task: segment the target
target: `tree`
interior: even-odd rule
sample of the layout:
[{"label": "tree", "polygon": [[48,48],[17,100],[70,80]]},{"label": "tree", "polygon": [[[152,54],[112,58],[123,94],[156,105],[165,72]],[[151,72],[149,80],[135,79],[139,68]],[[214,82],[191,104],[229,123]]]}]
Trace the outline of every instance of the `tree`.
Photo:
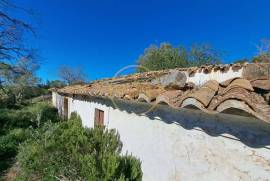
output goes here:
[{"label": "tree", "polygon": [[59,75],[61,79],[69,85],[77,84],[81,84],[86,82],[86,74],[81,70],[83,69],[81,69],[77,67],[78,68],[72,68],[67,66],[63,66],[61,67],[60,67],[59,71]]},{"label": "tree", "polygon": [[17,6],[11,3],[7,0],[0,0],[0,22],[1,26],[0,31],[0,57],[1,61],[5,60],[9,60],[13,59],[17,60],[21,58],[21,57],[25,57],[29,56],[29,53],[31,53],[31,49],[27,48],[23,42],[23,40],[25,36],[25,34],[29,33],[34,34],[34,31],[32,26],[24,21],[13,16],[9,15],[9,11],[17,11],[17,13],[21,12],[29,14],[31,12],[27,10]]},{"label": "tree", "polygon": [[187,66],[188,62],[187,55],[187,51],[182,47],[174,48],[171,44],[167,43],[161,43],[159,47],[155,45],[150,45],[150,47],[145,49],[145,50],[144,54],[139,57],[138,64],[142,67],[139,67],[138,72],[143,72],[147,70],[155,70],[168,69],[178,67],[183,67]]},{"label": "tree", "polygon": [[210,46],[205,44],[197,45],[193,45],[189,52],[184,46],[174,47],[168,43],[161,43],[159,47],[155,45],[152,45],[148,48],[146,48],[144,54],[140,56],[137,62],[139,66],[137,71],[142,72],[150,70],[158,70],[169,69],[173,68],[180,67],[199,66],[205,64],[213,64],[220,63],[221,54]]},{"label": "tree", "polygon": [[188,62],[188,66],[197,66],[206,65],[217,64],[221,63],[221,53],[209,45],[207,44],[196,44],[192,46],[190,51],[189,54]]},{"label": "tree", "polygon": [[13,105],[11,104],[22,103],[27,97],[29,98],[33,92],[30,90],[34,90],[32,88],[36,86],[39,81],[39,80],[35,75],[36,71],[39,67],[38,63],[33,60],[35,59],[29,58],[21,58],[21,59],[17,61],[13,66],[9,65],[9,68],[3,69],[0,72],[0,74],[2,78],[2,87],[1,91],[4,96],[0,97],[3,99],[3,98],[7,98],[8,100],[7,99],[8,104]]},{"label": "tree", "polygon": [[259,51],[258,55],[253,58],[252,61],[253,62],[266,63],[270,63],[270,40],[266,39],[262,39],[264,40],[261,40],[261,42],[257,47],[258,51]]},{"label": "tree", "polygon": [[100,180],[104,181],[117,180],[122,181],[126,180],[133,181],[142,180],[141,162],[133,156],[127,155],[121,155],[122,144],[118,133],[114,130],[108,130],[100,127],[91,129],[82,127],[80,118],[74,113],[69,121],[57,123],[53,125],[48,124],[41,128],[41,130],[33,135],[31,139],[22,144],[19,150],[18,159],[20,170],[18,178],[22,180]]},{"label": "tree", "polygon": [[11,96],[14,102],[20,102],[24,98],[23,94],[28,86],[32,86],[39,80],[34,76],[35,72],[38,68],[38,63],[36,60],[36,50],[33,49],[25,45],[25,38],[27,34],[35,35],[35,33],[32,26],[30,24],[23,20],[11,15],[10,11],[14,11],[17,13],[21,12],[25,14],[29,15],[30,12],[13,4],[6,0],[0,0],[0,65],[0,101]]}]

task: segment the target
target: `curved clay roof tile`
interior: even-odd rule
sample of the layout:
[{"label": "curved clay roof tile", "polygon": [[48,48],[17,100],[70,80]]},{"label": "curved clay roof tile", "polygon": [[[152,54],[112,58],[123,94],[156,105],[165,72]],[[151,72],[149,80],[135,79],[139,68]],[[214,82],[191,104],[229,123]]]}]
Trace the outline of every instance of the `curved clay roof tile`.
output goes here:
[{"label": "curved clay roof tile", "polygon": [[201,102],[194,98],[191,97],[186,99],[182,102],[181,107],[181,108],[185,108],[191,106],[195,107],[206,113],[210,114],[214,114],[215,112],[216,111],[209,110],[206,108],[205,107]]},{"label": "curved clay roof tile", "polygon": [[227,80],[220,83],[220,86],[225,87],[227,87],[230,83],[236,79],[241,79],[241,77],[234,77],[236,78],[232,78]]},{"label": "curved clay roof tile", "polygon": [[267,111],[255,111],[249,107],[249,106],[246,102],[234,99],[229,99],[223,102],[216,108],[217,112],[222,112],[228,109],[235,108],[233,109],[238,109],[246,112],[252,115],[257,118],[262,120],[268,123],[270,123],[270,114],[269,107]]},{"label": "curved clay roof tile", "polygon": [[229,99],[232,99],[239,100],[243,101],[250,106],[253,110],[257,108],[256,107],[255,103],[258,102],[262,102],[252,96],[251,92],[245,89],[240,87],[236,87],[236,88],[231,89],[226,92],[225,94],[221,95],[220,94],[214,97],[213,101],[210,103],[209,108],[210,109],[214,110],[223,102]]},{"label": "curved clay roof tile", "polygon": [[266,90],[268,90],[269,92],[270,88],[270,79],[254,79],[256,80],[252,80],[250,81],[252,86],[258,88]]},{"label": "curved clay roof tile", "polygon": [[218,90],[219,86],[218,82],[214,80],[209,80],[211,81],[208,81],[200,88],[199,89],[184,96],[182,100],[183,101],[188,98],[193,98],[199,101],[206,107],[208,106],[212,99],[214,97]]},{"label": "curved clay roof tile", "polygon": [[175,104],[175,99],[176,99],[183,94],[183,91],[179,90],[169,90],[171,91],[167,91],[158,96],[157,95],[156,102],[154,103],[158,104],[163,102],[171,106],[172,107],[176,108],[177,106],[177,104]]},{"label": "curved clay roof tile", "polygon": [[254,91],[254,90],[250,82],[251,81],[249,81],[245,79],[237,78],[239,79],[236,79],[232,80],[228,86],[224,89],[219,89],[221,90],[217,93],[220,95],[222,95],[226,93],[230,90],[234,88],[239,88],[237,87],[242,88],[250,91]]},{"label": "curved clay roof tile", "polygon": [[143,102],[145,102],[150,103],[151,101],[145,94],[141,93],[140,92],[138,99],[138,101]]}]

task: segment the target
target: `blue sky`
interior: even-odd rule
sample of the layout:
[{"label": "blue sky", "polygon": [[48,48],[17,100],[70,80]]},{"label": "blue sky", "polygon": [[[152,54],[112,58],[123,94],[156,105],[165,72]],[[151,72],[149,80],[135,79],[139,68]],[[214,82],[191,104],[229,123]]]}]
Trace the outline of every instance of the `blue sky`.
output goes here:
[{"label": "blue sky", "polygon": [[118,70],[127,65],[134,64],[139,55],[143,53],[144,49],[152,43],[170,42],[174,45],[181,45],[189,46],[194,43],[208,43],[225,53],[223,62],[228,63],[236,59],[255,56],[256,52],[256,46],[262,38],[270,38],[270,0],[257,0],[259,1],[249,0],[222,0],[218,1],[214,0],[193,0],[187,1],[153,0],[149,1],[145,0],[128,1],[112,0],[48,0],[44,1],[38,0],[26,0],[17,2],[22,6],[34,9],[38,15],[38,25],[37,27],[38,37],[29,43],[38,48],[42,61],[41,68],[37,74],[45,80],[58,79],[57,70],[61,65],[78,66],[85,70],[90,80],[93,80],[108,77],[112,77]]}]

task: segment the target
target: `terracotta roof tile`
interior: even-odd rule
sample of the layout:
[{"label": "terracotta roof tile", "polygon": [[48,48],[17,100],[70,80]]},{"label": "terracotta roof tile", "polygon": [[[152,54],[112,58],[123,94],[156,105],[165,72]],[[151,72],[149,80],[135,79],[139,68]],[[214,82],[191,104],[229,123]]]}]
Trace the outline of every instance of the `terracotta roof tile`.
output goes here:
[{"label": "terracotta roof tile", "polygon": [[[270,79],[267,73],[267,65],[247,64],[228,64],[226,65],[216,65],[185,68],[177,68],[173,70],[176,71],[183,71],[187,72],[187,76],[198,71],[208,73],[214,70],[226,71],[231,68],[237,70],[243,67],[247,67],[243,73],[243,77],[236,77],[219,83],[215,80],[210,80],[199,86],[191,82],[182,83],[177,86],[171,86],[184,74],[173,73],[175,77],[166,79],[167,76],[173,72],[172,70],[155,71],[143,73],[138,73],[126,76],[95,81],[87,85],[80,85],[68,86],[61,89],[57,89],[51,90],[63,94],[75,95],[74,94],[93,96],[96,97],[102,97],[115,98],[127,100],[144,101],[151,104],[158,104],[165,103],[174,108],[178,108],[194,106],[205,112],[213,114],[225,111],[230,108],[240,109],[262,120],[270,123],[270,108],[269,101]],[[257,88],[265,90],[262,92],[256,92]],[[162,82],[153,80],[159,79],[162,76]],[[254,65],[255,69],[250,68]],[[268,63],[269,71],[270,67]]]}]

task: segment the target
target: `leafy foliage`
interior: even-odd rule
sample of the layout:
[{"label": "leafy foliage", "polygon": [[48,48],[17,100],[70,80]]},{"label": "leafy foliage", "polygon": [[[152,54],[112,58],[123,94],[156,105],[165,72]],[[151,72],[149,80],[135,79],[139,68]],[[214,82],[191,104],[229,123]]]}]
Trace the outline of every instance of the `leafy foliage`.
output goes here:
[{"label": "leafy foliage", "polygon": [[11,165],[14,160],[15,155],[16,156],[18,149],[19,144],[26,140],[30,135],[31,131],[29,129],[15,128],[15,129],[8,131],[5,135],[1,136],[0,137],[0,174]]},{"label": "leafy foliage", "polygon": [[37,63],[32,61],[32,59],[21,59],[14,65],[10,65],[11,68],[7,69],[1,69],[0,67],[0,79],[1,83],[0,96],[0,102],[5,103],[12,104],[21,103],[26,99],[29,97],[33,97],[30,95],[33,94],[39,80],[35,75],[35,73],[38,69],[38,67],[39,67]]},{"label": "leafy foliage", "polygon": [[188,62],[187,61],[187,53],[185,49],[183,48],[176,48],[172,47],[172,45],[166,43],[162,43],[159,48],[155,45],[152,45],[148,48],[146,49],[144,54],[140,57],[138,62],[140,66],[143,66],[138,70],[142,71],[146,71],[143,67],[150,70],[156,70],[173,68],[178,67],[182,67],[187,66]]},{"label": "leafy foliage", "polygon": [[58,123],[53,125],[47,124],[30,139],[21,146],[18,156],[19,164],[21,168],[21,173],[17,179],[22,180],[27,180],[30,178],[37,178],[41,180],[56,180],[60,179],[73,180],[98,180],[102,181],[111,180],[141,180],[142,176],[142,172],[140,166],[140,161],[133,157],[128,155],[122,156],[120,154],[122,147],[119,135],[113,130],[109,130],[101,128],[87,129],[89,128],[83,128],[79,116],[73,115],[70,121]]},{"label": "leafy foliage", "polygon": [[0,112],[0,133],[9,130],[16,128],[27,128],[31,127],[35,128],[39,127],[48,121],[54,122],[58,122],[59,118],[57,113],[57,109],[46,103],[41,102],[43,103],[37,103],[30,106],[27,106],[23,108],[18,110],[10,109],[1,109]]},{"label": "leafy foliage", "polygon": [[217,51],[208,45],[193,45],[190,50],[187,49],[182,46],[174,48],[171,44],[167,43],[162,43],[159,47],[155,45],[152,45],[148,48],[146,48],[144,54],[139,57],[138,63],[139,67],[137,71],[142,72],[153,70],[172,69],[170,68],[182,67],[197,66],[205,64],[213,64],[220,63],[221,54]]},{"label": "leafy foliage", "polygon": [[44,103],[38,103],[18,110],[8,109],[1,109],[0,112],[0,175],[12,162],[17,153],[19,144],[26,140],[30,135],[33,130],[43,125],[47,122],[58,122],[59,118],[57,112],[57,110],[48,104]]}]

